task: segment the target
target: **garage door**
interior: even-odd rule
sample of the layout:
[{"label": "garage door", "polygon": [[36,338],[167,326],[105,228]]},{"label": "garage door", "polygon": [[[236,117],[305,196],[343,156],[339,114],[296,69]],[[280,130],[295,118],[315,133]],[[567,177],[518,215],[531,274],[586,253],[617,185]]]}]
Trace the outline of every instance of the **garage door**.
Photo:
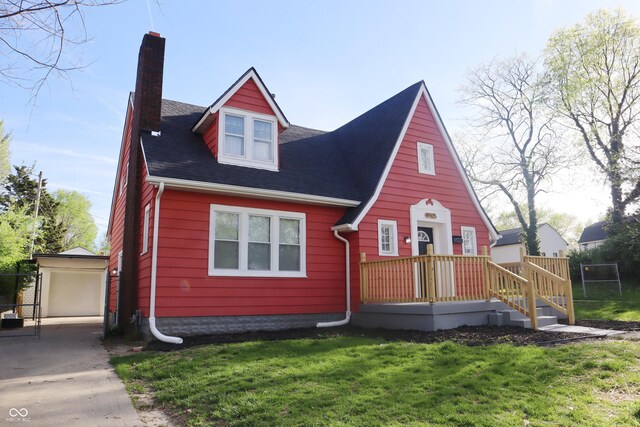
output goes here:
[{"label": "garage door", "polygon": [[92,316],[99,315],[100,311],[101,301],[100,295],[102,278],[102,274],[93,272],[52,272],[50,282],[49,295],[48,316]]}]

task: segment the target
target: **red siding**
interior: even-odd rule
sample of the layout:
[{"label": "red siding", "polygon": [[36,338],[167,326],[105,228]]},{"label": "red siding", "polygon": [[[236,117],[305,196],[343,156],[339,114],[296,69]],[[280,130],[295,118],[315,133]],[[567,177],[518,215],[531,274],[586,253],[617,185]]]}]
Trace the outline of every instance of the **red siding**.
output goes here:
[{"label": "red siding", "polygon": [[139,224],[141,228],[139,234],[138,246],[142,252],[143,243],[144,221],[145,206],[150,205],[148,230],[149,236],[147,252],[139,255],[138,266],[138,307],[147,313],[149,309],[150,283],[151,279],[151,265],[153,237],[153,218],[155,207],[155,197],[157,189],[145,181],[148,174],[146,168],[143,168],[142,174],[142,184],[140,189],[141,195],[141,207]]},{"label": "red siding", "polygon": [[[366,252],[368,260],[379,259],[377,219],[398,220],[398,240],[399,256],[411,256],[411,244],[405,243],[404,236],[411,236],[410,215],[410,207],[425,198],[438,200],[446,209],[451,209],[452,235],[461,235],[461,226],[475,227],[479,254],[483,245],[489,247],[489,232],[473,202],[472,197],[467,190],[433,116],[425,99],[421,98],[409,126],[379,197],[359,225],[359,252]],[[433,144],[436,176],[418,173],[417,141]],[[461,244],[453,244],[454,254],[461,254]],[[357,277],[358,270],[351,275]]]},{"label": "red siding", "polygon": [[216,159],[218,155],[218,134],[219,116],[219,112],[214,113],[214,121],[209,127],[203,135],[203,138],[208,147],[213,154]]},{"label": "red siding", "polygon": [[120,192],[120,187],[127,174],[127,166],[129,159],[130,131],[132,123],[133,113],[130,103],[128,103],[127,112],[127,117],[123,136],[124,140],[121,149],[118,168],[120,174],[116,177],[116,181],[113,196],[115,200],[113,204],[114,206],[111,213],[109,234],[110,238],[110,255],[109,264],[110,288],[109,311],[115,311],[117,302],[117,290],[118,280],[117,276],[111,276],[111,271],[117,270],[118,264],[118,254],[122,250],[123,242],[124,218],[126,191]]},{"label": "red siding", "polygon": [[[157,317],[190,316],[250,315],[321,313],[344,311],[345,290],[344,244],[334,238],[331,227],[343,213],[343,209],[279,202],[238,198],[167,190],[162,197],[160,215],[158,250],[157,295]],[[208,276],[209,223],[211,203],[306,213],[307,278],[265,278]],[[147,317],[146,306],[142,312]]]},{"label": "red siding", "polygon": [[251,78],[240,87],[223,106],[236,108],[255,112],[268,115],[275,115],[268,102],[263,96],[255,82]]}]

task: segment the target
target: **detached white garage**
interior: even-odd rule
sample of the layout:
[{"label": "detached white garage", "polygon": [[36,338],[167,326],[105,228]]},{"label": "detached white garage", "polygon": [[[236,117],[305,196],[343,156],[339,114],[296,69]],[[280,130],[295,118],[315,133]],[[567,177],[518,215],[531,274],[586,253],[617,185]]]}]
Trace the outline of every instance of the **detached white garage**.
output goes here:
[{"label": "detached white garage", "polygon": [[105,285],[108,261],[108,256],[100,256],[81,248],[75,248],[58,254],[35,254],[34,257],[42,274],[41,312],[43,317],[84,316],[98,316],[104,314],[104,305]]}]

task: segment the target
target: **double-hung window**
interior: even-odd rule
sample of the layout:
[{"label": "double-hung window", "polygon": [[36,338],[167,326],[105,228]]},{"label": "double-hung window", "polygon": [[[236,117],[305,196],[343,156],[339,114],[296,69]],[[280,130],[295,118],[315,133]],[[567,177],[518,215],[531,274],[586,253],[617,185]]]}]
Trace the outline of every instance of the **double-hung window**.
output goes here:
[{"label": "double-hung window", "polygon": [[306,273],[305,215],[300,213],[217,205],[211,205],[209,274],[217,276],[299,277],[304,277]]},{"label": "double-hung window", "polygon": [[397,222],[390,220],[378,220],[378,232],[379,254],[381,256],[397,256],[398,254]]},{"label": "double-hung window", "polygon": [[227,107],[220,109],[220,117],[219,134],[220,146],[217,160],[221,163],[238,165],[277,171],[278,164],[277,159],[277,124],[275,117]]},{"label": "double-hung window", "polygon": [[463,226],[461,227],[462,241],[463,239],[462,245],[463,255],[473,255],[473,256],[477,255],[477,246],[476,231],[474,227],[470,227]]},{"label": "double-hung window", "polygon": [[422,174],[435,175],[435,165],[433,145],[421,142],[418,142],[417,145],[418,167],[418,171]]},{"label": "double-hung window", "polygon": [[141,255],[148,253],[149,243],[149,236],[150,214],[150,206],[149,204],[144,208],[143,227],[142,250]]}]

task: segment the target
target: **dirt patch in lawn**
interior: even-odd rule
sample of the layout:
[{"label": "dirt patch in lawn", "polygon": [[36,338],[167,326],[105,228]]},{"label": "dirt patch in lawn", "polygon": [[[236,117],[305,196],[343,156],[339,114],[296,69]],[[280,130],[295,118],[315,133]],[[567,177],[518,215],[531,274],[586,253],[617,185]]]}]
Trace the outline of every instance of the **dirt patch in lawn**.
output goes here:
[{"label": "dirt patch in lawn", "polygon": [[208,344],[241,342],[261,340],[265,341],[307,338],[318,339],[342,336],[350,336],[380,338],[391,341],[397,340],[421,343],[438,343],[448,341],[470,346],[484,346],[498,344],[529,345],[553,345],[574,341],[578,339],[599,339],[578,334],[534,330],[515,327],[465,326],[454,329],[435,331],[431,332],[407,330],[370,329],[349,326],[329,329],[308,328],[278,331],[265,331],[183,337],[184,341],[181,345],[170,344],[157,341],[152,341],[146,345],[145,350],[158,351],[171,351]]}]

